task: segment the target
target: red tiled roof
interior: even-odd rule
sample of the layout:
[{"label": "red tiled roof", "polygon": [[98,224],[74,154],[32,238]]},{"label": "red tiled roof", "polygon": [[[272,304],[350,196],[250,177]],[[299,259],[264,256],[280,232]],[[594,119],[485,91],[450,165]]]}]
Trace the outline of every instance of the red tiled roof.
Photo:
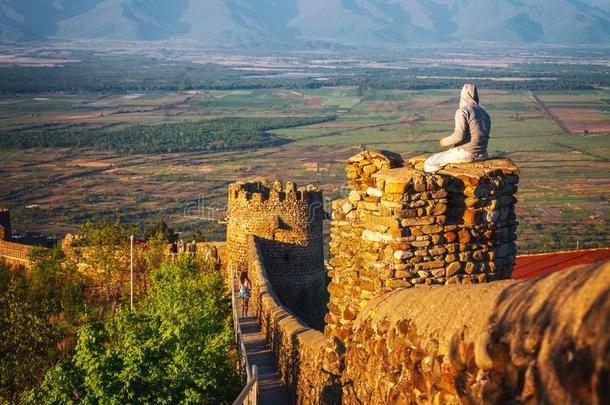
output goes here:
[{"label": "red tiled roof", "polygon": [[575,265],[593,263],[600,261],[610,260],[610,248],[600,248],[598,249],[554,252],[548,253],[530,255],[518,256],[512,274],[512,279],[528,279],[552,272],[558,271]]}]

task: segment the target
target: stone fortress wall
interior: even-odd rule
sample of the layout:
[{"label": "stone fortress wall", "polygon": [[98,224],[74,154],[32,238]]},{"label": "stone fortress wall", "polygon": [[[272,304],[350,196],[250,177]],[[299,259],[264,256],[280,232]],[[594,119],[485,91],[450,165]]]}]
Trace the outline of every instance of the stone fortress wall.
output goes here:
[{"label": "stone fortress wall", "polygon": [[582,265],[528,281],[508,280],[479,284],[400,289],[371,300],[363,309],[354,324],[346,351],[344,371],[342,375],[342,404],[607,404],[610,399],[610,261],[594,265]]},{"label": "stone fortress wall", "polygon": [[35,247],[33,246],[17,243],[5,240],[0,240],[0,259],[4,260],[6,263],[17,266],[23,266],[28,267],[30,263],[28,257],[30,253]]},{"label": "stone fortress wall", "polygon": [[[294,270],[296,280],[303,280],[297,266],[283,265],[280,261],[267,259],[269,241],[273,241],[280,221],[274,219],[277,214],[301,218],[306,206],[293,201],[312,201],[297,193],[278,209],[268,202],[277,200],[263,183],[237,183],[230,186],[227,249],[228,263],[238,269],[247,268],[254,285],[252,300],[264,334],[297,404],[436,403],[504,403],[511,401],[534,403],[602,403],[610,398],[607,387],[610,359],[610,265],[600,265],[588,270],[573,269],[529,281],[509,281],[515,257],[516,220],[514,209],[519,170],[506,158],[477,163],[454,165],[432,175],[421,172],[422,158],[404,162],[397,154],[369,150],[350,159],[347,170],[351,195],[333,204],[328,312],[324,334],[310,328],[283,298],[291,275]],[[317,240],[310,248],[321,248],[316,232],[291,236],[298,246],[310,243],[304,235]],[[294,221],[290,229],[306,229],[293,226],[303,221]],[[252,216],[244,225],[244,215]],[[255,235],[262,228],[262,237]]]},{"label": "stone fortress wall", "polygon": [[289,388],[293,403],[298,404],[334,403],[337,397],[331,375],[324,372],[324,356],[326,345],[326,339],[323,333],[312,328],[285,306],[275,292],[265,266],[264,253],[260,238],[250,235],[248,250],[248,273],[252,283],[252,296],[250,302],[259,321],[262,333],[268,343],[275,359],[284,384]]},{"label": "stone fortress wall", "polygon": [[0,258],[10,265],[19,266],[29,266],[29,261],[28,256],[34,247],[28,245],[12,242],[12,234],[10,214],[10,210],[6,208],[0,208]]},{"label": "stone fortress wall", "polygon": [[[332,344],[331,352],[336,353],[341,351],[351,333],[353,324],[361,309],[371,299],[397,288],[406,288],[422,285],[470,284],[510,278],[516,253],[516,220],[514,208],[518,169],[507,159],[497,159],[470,165],[449,166],[433,175],[418,170],[423,159],[414,159],[405,164],[400,156],[386,152],[367,151],[353,157],[348,161],[347,172],[351,191],[348,198],[334,201],[331,226],[331,274],[329,310],[326,321],[326,334]],[[343,366],[339,363],[334,371],[338,372]]]},{"label": "stone fortress wall", "polygon": [[[306,317],[315,305],[319,306],[320,292],[324,293],[326,285],[323,251],[323,223],[324,215],[321,191],[313,186],[309,186],[298,189],[294,183],[288,181],[284,186],[279,182],[256,181],[234,183],[229,187],[227,236],[228,262],[229,274],[234,273],[237,277],[242,272],[247,270],[250,259],[250,236],[258,237],[263,254],[265,268],[276,293],[287,307]],[[307,321],[322,324],[323,311],[315,311],[313,318]]]}]

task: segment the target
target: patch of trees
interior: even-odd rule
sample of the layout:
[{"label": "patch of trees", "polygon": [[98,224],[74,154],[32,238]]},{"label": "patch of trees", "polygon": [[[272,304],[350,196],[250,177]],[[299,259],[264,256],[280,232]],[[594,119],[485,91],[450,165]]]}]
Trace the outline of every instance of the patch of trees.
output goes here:
[{"label": "patch of trees", "polygon": [[[232,325],[231,308],[216,262],[179,255],[174,263],[168,263],[164,253],[168,239],[175,237],[174,231],[161,220],[144,231],[116,220],[84,224],[69,246],[34,250],[30,258],[32,265],[28,271],[11,269],[0,261],[0,402],[37,403],[182,403],[225,403],[234,398],[240,386]],[[135,312],[129,312],[129,279],[130,247],[129,238],[131,234],[147,236],[134,249],[134,286]]]},{"label": "patch of trees", "polygon": [[44,376],[44,372],[69,352],[71,331],[82,322],[84,280],[78,273],[76,267],[58,247],[48,250],[33,250],[31,258],[32,266],[27,277],[24,271],[14,271],[7,265],[0,262],[0,402],[17,400],[22,391],[39,383]]},{"label": "patch of trees", "polygon": [[0,147],[23,149],[42,147],[67,147],[109,150],[124,154],[139,153],[151,154],[156,153],[191,152],[212,152],[265,147],[282,144],[289,141],[268,132],[274,129],[294,127],[318,123],[334,119],[333,117],[319,117],[317,118],[223,118],[214,120],[192,121],[154,125],[136,125],[118,129],[105,130],[77,127],[58,130],[38,130],[6,133],[0,136]]},{"label": "patch of trees", "polygon": [[196,262],[183,256],[175,264],[165,263],[151,275],[152,283],[149,293],[134,312],[123,310],[106,322],[89,324],[79,330],[75,352],[72,358],[63,361],[47,372],[42,384],[25,395],[27,403],[68,403],[79,401],[90,403],[227,403],[238,394],[240,386],[240,377],[236,370],[237,358],[233,346],[233,330],[231,324],[231,307],[225,295],[223,282],[218,272],[198,266]]}]

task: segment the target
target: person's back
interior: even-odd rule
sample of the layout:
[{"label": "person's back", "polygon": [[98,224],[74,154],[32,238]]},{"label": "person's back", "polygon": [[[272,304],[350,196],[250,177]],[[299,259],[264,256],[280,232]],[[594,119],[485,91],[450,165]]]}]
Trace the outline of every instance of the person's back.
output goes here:
[{"label": "person's back", "polygon": [[249,280],[245,280],[241,282],[239,292],[240,296],[245,297],[249,297],[250,289],[250,285]]},{"label": "person's back", "polygon": [[489,115],[479,104],[478,92],[475,86],[471,84],[465,84],[461,93],[460,105],[455,115],[455,128],[453,133],[448,137],[441,139],[440,144],[443,147],[452,147],[449,150],[435,154],[430,157],[425,161],[424,168],[425,172],[433,172],[438,170],[450,163],[463,163],[488,159],[487,151],[489,136],[491,129],[491,119]]},{"label": "person's back", "polygon": [[468,126],[463,143],[456,145],[473,154],[486,154],[491,126],[491,119],[488,113],[479,105],[469,105],[461,109],[461,111],[465,116]]}]

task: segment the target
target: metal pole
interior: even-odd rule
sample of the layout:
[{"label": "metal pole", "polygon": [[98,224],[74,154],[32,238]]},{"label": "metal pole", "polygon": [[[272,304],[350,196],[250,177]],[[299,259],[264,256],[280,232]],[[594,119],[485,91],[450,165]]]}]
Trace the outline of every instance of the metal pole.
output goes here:
[{"label": "metal pole", "polygon": [[130,238],[130,310],[133,311],[133,253],[134,239],[134,235],[131,235]]}]

